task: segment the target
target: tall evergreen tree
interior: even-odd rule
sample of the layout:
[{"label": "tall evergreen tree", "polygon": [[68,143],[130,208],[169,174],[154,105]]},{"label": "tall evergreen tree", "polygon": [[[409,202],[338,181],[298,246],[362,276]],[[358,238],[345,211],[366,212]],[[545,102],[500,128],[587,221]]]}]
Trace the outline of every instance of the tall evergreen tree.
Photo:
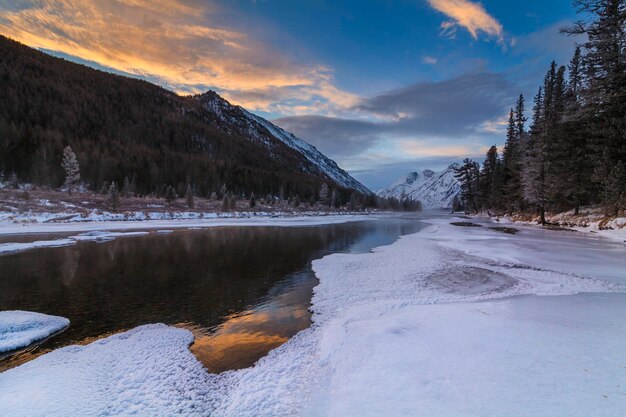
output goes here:
[{"label": "tall evergreen tree", "polygon": [[522,174],[524,198],[539,211],[542,225],[546,223],[545,216],[546,200],[545,179],[546,170],[544,122],[545,113],[544,108],[545,104],[544,99],[543,88],[540,87],[538,92],[534,99],[533,115],[530,133],[528,143],[525,148],[524,167]]},{"label": "tall evergreen tree", "polygon": [[[617,192],[626,192],[626,181],[621,181],[622,187],[614,187],[615,168],[621,163],[626,163],[626,92],[626,2],[622,0],[575,0],[575,6],[583,18],[564,30],[566,33],[586,35],[587,40],[583,45],[586,52],[582,60],[585,68],[585,88],[582,93],[584,104],[581,117],[589,128],[588,134],[594,172],[593,179],[603,188],[600,196],[604,205],[614,206],[607,199],[609,195],[606,189],[610,188]],[[617,208],[611,207],[611,211],[618,212],[626,207],[618,206]]]},{"label": "tall evergreen tree", "polygon": [[482,169],[480,172],[479,185],[479,192],[478,192],[482,208],[500,208],[502,194],[500,176],[501,173],[500,164],[497,148],[494,144],[490,148],[486,154]]},{"label": "tall evergreen tree", "polygon": [[461,197],[466,211],[478,212],[478,207],[477,203],[478,195],[478,185],[480,174],[479,164],[466,157],[464,160],[462,165],[455,169],[455,176],[461,184]]},{"label": "tall evergreen tree", "polygon": [[77,186],[81,178],[79,164],[75,154],[70,146],[65,146],[63,153],[62,166],[65,172],[65,186],[67,189],[70,196],[75,186]]}]

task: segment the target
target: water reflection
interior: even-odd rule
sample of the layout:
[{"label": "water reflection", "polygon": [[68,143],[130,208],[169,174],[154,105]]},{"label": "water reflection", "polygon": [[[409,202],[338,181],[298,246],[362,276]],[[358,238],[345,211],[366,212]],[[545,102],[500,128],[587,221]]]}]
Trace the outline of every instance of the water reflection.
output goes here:
[{"label": "water reflection", "polygon": [[35,250],[0,257],[0,310],[15,309],[29,310],[68,317],[71,322],[70,328],[37,348],[0,362],[0,371],[24,362],[50,350],[75,343],[84,344],[98,338],[148,323],[160,322],[189,328],[197,337],[192,349],[209,370],[215,372],[249,366],[261,356],[310,324],[309,304],[316,280],[310,269],[310,262],[326,254],[341,251],[362,252],[394,241],[399,235],[414,232],[423,226],[414,219],[397,218],[338,225],[290,228],[272,227],[228,227],[123,238],[104,243],[86,242],[68,247]]}]

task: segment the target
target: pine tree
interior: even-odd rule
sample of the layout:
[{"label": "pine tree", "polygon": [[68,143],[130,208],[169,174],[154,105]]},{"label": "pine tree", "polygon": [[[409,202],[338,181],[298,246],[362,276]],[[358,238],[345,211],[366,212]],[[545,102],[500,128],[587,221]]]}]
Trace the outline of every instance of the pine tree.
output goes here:
[{"label": "pine tree", "polygon": [[546,224],[545,217],[546,198],[545,181],[545,171],[546,167],[545,148],[544,119],[544,99],[543,90],[541,86],[534,100],[533,115],[529,139],[526,149],[524,161],[522,176],[524,196],[527,201],[537,207],[540,214],[542,224]]},{"label": "pine tree", "polygon": [[108,205],[112,211],[116,211],[119,207],[120,202],[119,197],[119,192],[115,182],[112,182],[110,186],[108,191],[107,202]]},{"label": "pine tree", "polygon": [[329,206],[332,208],[336,208],[338,206],[338,202],[337,193],[335,189],[333,189],[331,194]]},{"label": "pine tree", "polygon": [[71,195],[73,189],[79,182],[81,177],[79,165],[75,154],[69,145],[64,148],[63,154],[62,165],[65,172],[65,185],[67,188],[69,195]]},{"label": "pine tree", "polygon": [[[583,45],[586,51],[582,59],[585,70],[584,79],[586,88],[581,93],[584,103],[580,117],[589,128],[587,132],[592,157],[591,161],[594,167],[593,180],[601,186],[602,190],[600,196],[606,207],[613,205],[606,188],[613,183],[612,176],[613,169],[621,163],[626,163],[626,94],[626,22],[626,2],[622,0],[576,0],[577,11],[586,18],[565,29],[565,33],[586,35],[587,40]],[[613,192],[626,192],[626,183],[622,183],[623,189],[612,187]]]},{"label": "pine tree", "polygon": [[188,208],[193,209],[195,205],[195,202],[192,188],[190,184],[188,184],[186,190],[186,192],[185,197]]},{"label": "pine tree", "polygon": [[250,208],[254,208],[256,205],[256,199],[254,193],[251,193],[249,202],[249,206]]},{"label": "pine tree", "polygon": [[178,197],[176,192],[172,186],[168,186],[165,193],[165,199],[168,204],[173,204],[171,203],[175,202]]},{"label": "pine tree", "polygon": [[507,130],[507,137],[502,158],[502,191],[503,195],[502,200],[502,204],[510,211],[516,211],[521,209],[522,204],[521,165],[521,159],[523,140],[526,134],[524,124],[526,120],[524,116],[524,97],[520,95],[517,104],[515,112],[511,109],[509,116],[509,122]]},{"label": "pine tree", "polygon": [[480,199],[480,205],[484,208],[501,208],[501,194],[502,196],[500,177],[500,162],[498,154],[497,147],[494,145],[491,146],[486,155],[480,175],[479,182],[479,190],[478,194]]},{"label": "pine tree", "polygon": [[329,191],[328,185],[325,183],[323,183],[320,189],[319,194],[319,200],[322,204],[326,204],[328,203]]},{"label": "pine tree", "polygon": [[226,212],[230,211],[230,197],[227,192],[223,195],[222,204],[222,211]]},{"label": "pine tree", "polygon": [[130,187],[131,189],[130,181],[127,176],[124,179],[122,191],[122,194],[124,198],[128,198],[130,195]]},{"label": "pine tree", "polygon": [[461,198],[464,203],[466,210],[473,210],[473,212],[478,212],[477,200],[478,194],[479,168],[479,164],[468,158],[465,158],[462,165],[455,169],[455,176],[461,185]]}]

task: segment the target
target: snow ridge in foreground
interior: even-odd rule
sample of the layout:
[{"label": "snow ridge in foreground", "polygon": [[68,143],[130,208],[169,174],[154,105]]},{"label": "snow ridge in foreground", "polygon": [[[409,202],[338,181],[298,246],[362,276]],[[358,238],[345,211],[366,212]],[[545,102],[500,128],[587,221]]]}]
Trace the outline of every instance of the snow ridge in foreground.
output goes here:
[{"label": "snow ridge in foreground", "polygon": [[23,348],[44,339],[70,325],[69,319],[61,317],[43,314],[35,312],[16,310],[9,310],[5,311],[0,311],[0,354]]},{"label": "snow ridge in foreground", "polygon": [[[63,348],[0,375],[0,415],[88,415],[335,416],[425,416],[444,415],[467,416],[615,416],[625,409],[623,354],[625,350],[626,290],[623,285],[558,271],[547,271],[531,265],[512,264],[507,253],[500,254],[482,231],[468,231],[441,223],[366,254],[334,254],[312,263],[320,282],[312,298],[313,324],[249,368],[216,375],[208,374],[186,347],[193,341],[190,332],[161,325],[143,326],[85,346]],[[463,242],[474,250],[481,246],[494,254],[489,260],[459,249]],[[40,394],[35,402],[29,393],[35,388]],[[504,239],[515,245],[515,237],[503,235]]]}]

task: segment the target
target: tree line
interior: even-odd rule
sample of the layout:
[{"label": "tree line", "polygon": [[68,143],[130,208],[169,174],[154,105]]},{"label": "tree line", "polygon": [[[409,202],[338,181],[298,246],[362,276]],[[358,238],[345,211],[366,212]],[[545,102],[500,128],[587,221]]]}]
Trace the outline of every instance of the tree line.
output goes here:
[{"label": "tree line", "polygon": [[622,0],[575,0],[577,11],[587,18],[561,30],[566,34],[585,35],[587,40],[577,47],[571,60],[567,66],[552,62],[534,98],[530,123],[527,127],[525,99],[521,94],[510,111],[504,148],[501,154],[495,145],[489,149],[481,166],[469,158],[457,169],[456,177],[461,183],[461,198],[455,205],[468,211],[492,210],[510,212],[536,212],[544,224],[546,211],[559,212],[573,210],[577,215],[582,205],[601,204],[609,215],[617,215],[626,208],[626,2]]}]

